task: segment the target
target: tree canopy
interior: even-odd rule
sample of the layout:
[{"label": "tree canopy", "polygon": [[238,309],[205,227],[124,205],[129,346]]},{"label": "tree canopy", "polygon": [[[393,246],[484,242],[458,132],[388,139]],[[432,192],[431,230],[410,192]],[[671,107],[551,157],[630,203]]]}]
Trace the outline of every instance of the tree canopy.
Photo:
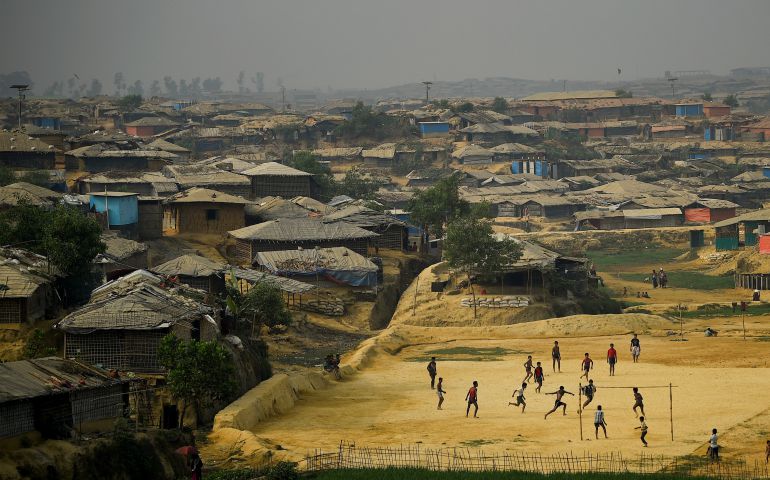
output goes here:
[{"label": "tree canopy", "polygon": [[476,215],[466,215],[455,219],[448,224],[443,247],[444,259],[451,268],[466,275],[468,279],[474,299],[474,316],[476,315],[475,300],[471,278],[472,274],[497,274],[503,271],[505,267],[518,260],[522,254],[522,249],[519,243],[507,237],[499,240],[494,236],[491,223],[487,220],[483,219]]},{"label": "tree canopy", "polygon": [[618,89],[615,91],[616,97],[621,98],[632,98],[633,96],[633,92],[622,89]]},{"label": "tree canopy", "polygon": [[137,93],[122,96],[117,102],[118,107],[123,111],[127,112],[132,111],[139,107],[142,103],[143,99],[141,95]]},{"label": "tree canopy", "polygon": [[379,139],[395,136],[403,136],[409,133],[409,128],[401,123],[400,119],[373,110],[371,106],[366,106],[362,102],[358,102],[351,111],[351,119],[344,122],[335,129],[335,133],[346,138],[359,138],[363,137]]},{"label": "tree canopy", "polygon": [[713,101],[713,98],[711,93],[709,92],[705,92],[705,93],[701,95],[702,100],[707,101]]},{"label": "tree canopy", "polygon": [[724,104],[734,108],[739,106],[739,103],[736,95],[732,94],[727,96],[724,100]]},{"label": "tree canopy", "polygon": [[438,236],[442,235],[445,224],[453,219],[470,211],[470,205],[459,197],[459,176],[451,175],[440,180],[433,186],[417,193],[411,200],[409,206],[411,219],[422,227],[427,232]]},{"label": "tree canopy", "polygon": [[180,429],[183,423],[186,407],[192,404],[197,407],[205,407],[213,405],[216,401],[228,401],[236,392],[235,371],[232,356],[220,345],[214,341],[184,341],[171,334],[163,338],[158,349],[158,359],[161,365],[168,370],[167,381],[169,389],[174,397],[183,402],[180,417]]},{"label": "tree canopy", "polygon": [[507,101],[502,97],[495,97],[492,104],[491,109],[498,113],[504,113],[508,111],[509,106]]}]

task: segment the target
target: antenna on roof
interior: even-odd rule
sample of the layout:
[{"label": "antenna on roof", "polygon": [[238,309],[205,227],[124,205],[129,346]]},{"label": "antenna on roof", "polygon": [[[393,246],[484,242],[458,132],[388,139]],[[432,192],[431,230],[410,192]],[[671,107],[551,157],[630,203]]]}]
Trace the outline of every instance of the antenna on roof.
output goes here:
[{"label": "antenna on roof", "polygon": [[14,84],[9,87],[13,89],[17,89],[19,101],[18,102],[18,127],[21,132],[22,127],[22,123],[21,119],[22,115],[22,102],[25,98],[24,92],[29,90],[29,84]]},{"label": "antenna on roof", "polygon": [[423,81],[422,84],[425,85],[426,91],[426,103],[429,103],[429,93],[431,86],[434,83],[431,81]]},{"label": "antenna on roof", "polygon": [[675,82],[679,79],[676,77],[668,77],[667,80],[671,85],[672,91],[672,98],[674,99],[676,98],[675,89]]}]

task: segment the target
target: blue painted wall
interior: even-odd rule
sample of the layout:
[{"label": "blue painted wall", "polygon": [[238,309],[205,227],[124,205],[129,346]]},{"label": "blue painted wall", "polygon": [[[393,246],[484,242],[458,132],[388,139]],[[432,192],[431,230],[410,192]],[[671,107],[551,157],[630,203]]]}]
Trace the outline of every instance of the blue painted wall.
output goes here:
[{"label": "blue painted wall", "polygon": [[770,178],[770,167],[763,167],[763,176]]},{"label": "blue painted wall", "polygon": [[703,116],[703,104],[687,104],[685,105],[676,105],[676,116],[684,116],[682,117],[691,116]]},{"label": "blue painted wall", "polygon": [[109,224],[117,226],[134,224],[138,222],[138,195],[123,196],[117,197],[112,196],[108,197],[91,192],[90,197],[89,206],[97,212],[104,213],[109,208],[108,218]]},{"label": "blue painted wall", "polygon": [[449,132],[449,123],[445,122],[422,122],[418,124],[422,135],[429,134],[445,134]]}]

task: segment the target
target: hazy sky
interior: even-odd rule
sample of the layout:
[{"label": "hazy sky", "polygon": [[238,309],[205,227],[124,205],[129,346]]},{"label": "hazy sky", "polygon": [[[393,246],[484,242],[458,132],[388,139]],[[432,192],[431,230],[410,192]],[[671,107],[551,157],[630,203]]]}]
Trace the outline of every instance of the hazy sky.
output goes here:
[{"label": "hazy sky", "polygon": [[537,79],[618,80],[617,67],[623,70],[622,79],[662,76],[665,70],[706,69],[719,74],[738,66],[770,66],[770,2],[765,0],[555,0],[306,0],[1,0],[0,5],[0,71],[29,70],[38,91],[52,82],[77,74],[81,79],[100,78],[110,92],[114,72],[123,71],[129,83],[138,78],[146,82],[168,75],[185,78],[219,76],[233,89],[238,71],[264,72],[266,89],[273,90],[280,76],[287,88],[376,88],[429,79],[452,80],[501,76]]}]

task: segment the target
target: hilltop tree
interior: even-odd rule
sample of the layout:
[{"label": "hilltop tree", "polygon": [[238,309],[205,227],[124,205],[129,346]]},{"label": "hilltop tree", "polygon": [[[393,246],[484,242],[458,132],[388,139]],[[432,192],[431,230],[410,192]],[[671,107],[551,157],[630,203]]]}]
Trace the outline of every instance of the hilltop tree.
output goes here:
[{"label": "hilltop tree", "polygon": [[234,363],[231,355],[220,345],[214,341],[194,341],[184,342],[172,334],[163,338],[158,349],[158,359],[161,365],[168,370],[167,381],[169,389],[175,398],[182,401],[180,416],[180,429],[182,428],[187,407],[192,404],[198,413],[202,407],[209,407],[220,401],[228,401],[237,391]]},{"label": "hilltop tree", "polygon": [[163,81],[166,94],[172,97],[176,97],[179,93],[177,82],[173,78],[169,76],[164,76]]},{"label": "hilltop tree", "polygon": [[131,95],[139,96],[140,97],[144,95],[144,89],[143,82],[140,80],[136,80],[132,85],[132,86],[127,89],[128,94]]},{"label": "hilltop tree", "polygon": [[75,77],[70,77],[66,82],[67,86],[68,96],[71,98],[75,97],[76,93],[76,81]]},{"label": "hilltop tree", "polygon": [[504,113],[508,111],[509,106],[506,100],[502,97],[495,97],[492,104],[491,109],[498,113]]},{"label": "hilltop tree", "polygon": [[115,72],[113,79],[113,83],[115,90],[115,95],[119,95],[126,87],[125,80],[124,76],[122,72]]},{"label": "hilltop tree", "polygon": [[739,106],[739,103],[736,95],[732,94],[726,97],[723,102],[724,104],[734,108]]},{"label": "hilltop tree", "polygon": [[633,96],[633,92],[622,89],[618,89],[615,91],[616,97],[621,98],[632,98]]},{"label": "hilltop tree", "polygon": [[455,113],[466,113],[474,111],[474,107],[475,108],[473,104],[469,102],[465,102],[451,109]]},{"label": "hilltop tree", "polygon": [[50,85],[44,90],[43,95],[45,97],[59,97],[63,96],[63,89],[64,87],[62,81],[56,81]]},{"label": "hilltop tree", "polygon": [[429,238],[430,233],[441,238],[445,226],[448,222],[457,217],[466,214],[470,211],[470,205],[459,197],[459,176],[452,175],[438,181],[434,186],[419,192],[410,200],[409,208],[412,221],[421,226],[424,233],[424,238]]},{"label": "hilltop tree", "polygon": [[159,80],[153,80],[150,86],[149,93],[150,97],[158,97],[162,95],[162,91]]},{"label": "hilltop tree", "polygon": [[337,186],[332,176],[330,168],[326,165],[320,163],[314,155],[308,151],[300,151],[292,154],[290,151],[284,162],[293,168],[312,174],[320,189],[321,196],[325,199],[329,199],[336,194]]},{"label": "hilltop tree", "polygon": [[130,94],[123,97],[116,102],[119,109],[125,112],[129,112],[134,110],[142,104],[143,100],[142,96],[137,94]]},{"label": "hilltop tree", "polygon": [[713,98],[711,93],[709,92],[705,92],[705,93],[701,95],[701,99],[705,101],[709,101],[709,102],[713,101]]},{"label": "hilltop tree", "polygon": [[236,82],[238,86],[238,92],[242,94],[247,92],[249,90],[244,87],[245,74],[245,71],[241,70],[238,74],[236,81]]},{"label": "hilltop tree", "polygon": [[202,83],[203,89],[211,93],[217,93],[221,91],[223,82],[219,76],[214,78],[206,78]]},{"label": "hilltop tree", "polygon": [[98,79],[94,78],[91,82],[89,89],[88,87],[87,95],[90,97],[95,97],[101,94],[103,86],[101,82]]},{"label": "hilltop tree", "polygon": [[190,94],[191,92],[187,82],[185,79],[180,79],[179,82],[178,93],[181,95],[186,96]]},{"label": "hilltop tree", "polygon": [[522,254],[522,249],[519,243],[507,237],[499,240],[494,236],[491,223],[474,215],[467,215],[453,219],[448,225],[443,246],[443,255],[449,267],[458,272],[465,274],[471,290],[474,307],[474,319],[477,315],[475,292],[472,278],[473,274],[500,274],[506,267],[519,259]]},{"label": "hilltop tree", "polygon": [[354,167],[347,171],[344,177],[338,184],[337,189],[337,193],[349,196],[355,199],[359,199],[374,200],[374,195],[385,183],[363,175],[358,168]]},{"label": "hilltop tree", "polygon": [[262,72],[257,72],[253,78],[251,79],[254,84],[256,89],[258,93],[263,93],[264,89],[264,73]]}]

